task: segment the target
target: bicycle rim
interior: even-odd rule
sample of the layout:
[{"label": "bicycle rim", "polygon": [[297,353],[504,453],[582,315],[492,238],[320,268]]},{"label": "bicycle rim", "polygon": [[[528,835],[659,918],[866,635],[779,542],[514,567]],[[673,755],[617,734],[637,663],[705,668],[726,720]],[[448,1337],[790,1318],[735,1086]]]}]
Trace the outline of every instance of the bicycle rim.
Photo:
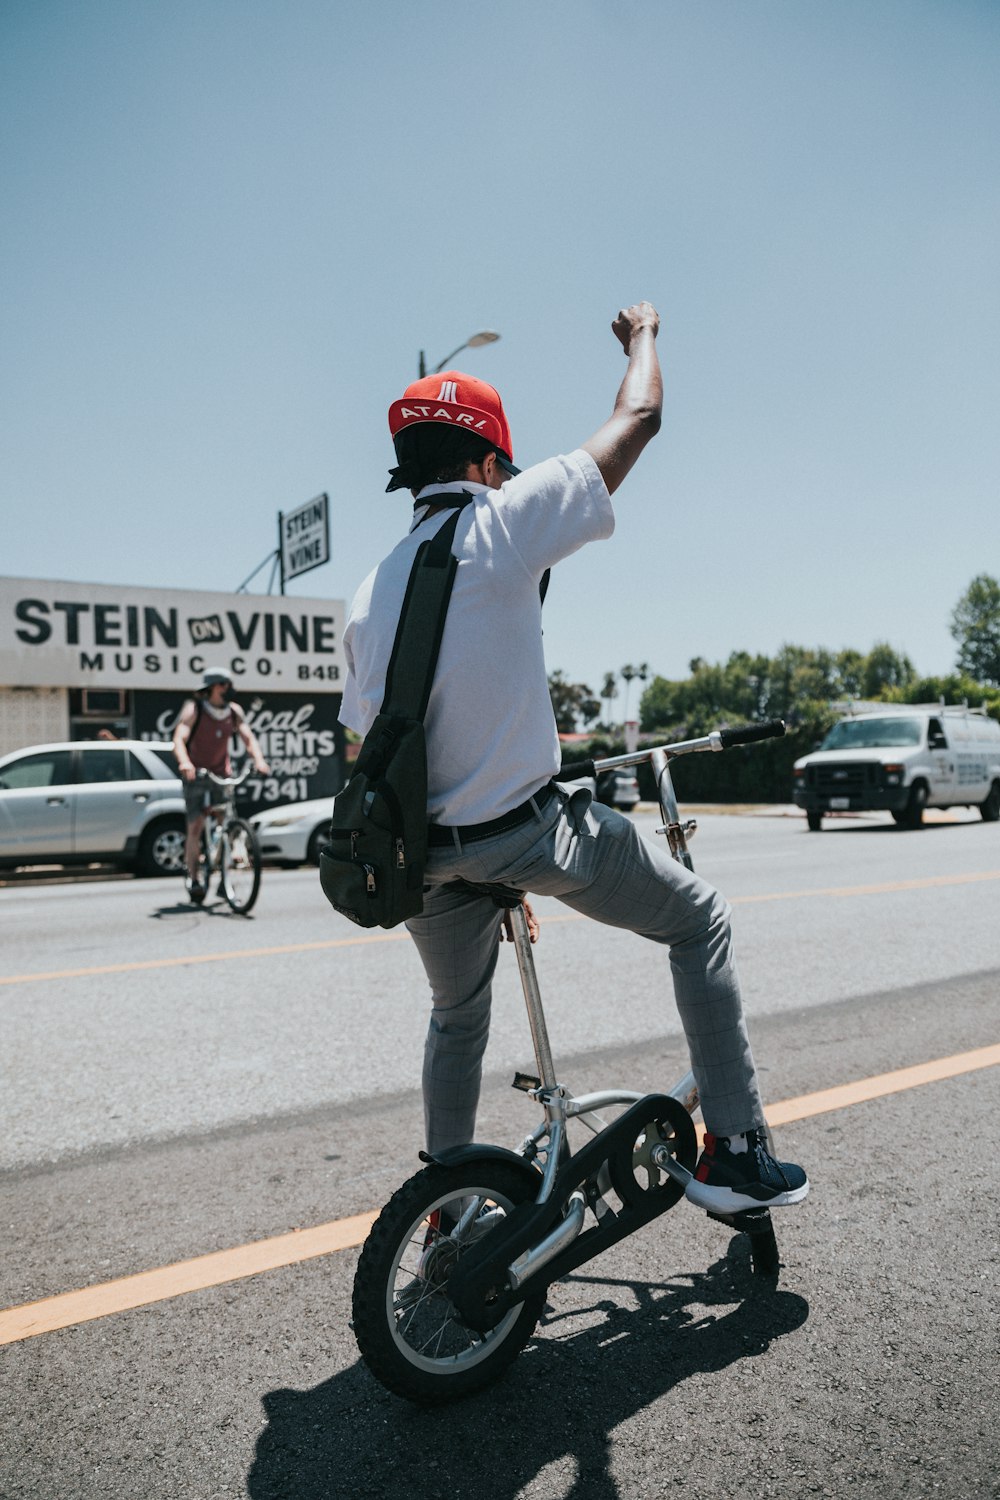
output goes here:
[{"label": "bicycle rim", "polygon": [[259,890],[261,867],[259,847],[253,830],[242,820],[232,820],[224,831],[222,849],[222,887],[227,902],[236,913],[245,914],[254,904]]},{"label": "bicycle rim", "polygon": [[[396,1256],[386,1287],[386,1316],[394,1321],[396,1341],[401,1353],[415,1368],[437,1373],[450,1368],[471,1369],[483,1361],[504,1338],[522,1310],[519,1304],[487,1335],[478,1334],[461,1323],[445,1292],[448,1272],[461,1256],[461,1248],[452,1248],[452,1242],[434,1224],[433,1215],[451,1206],[457,1210],[467,1200],[444,1195],[414,1221]],[[484,1190],[477,1213],[493,1222],[504,1219],[513,1205],[500,1195]]]},{"label": "bicycle rim", "polygon": [[517,1204],[531,1198],[532,1188],[502,1165],[482,1164],[456,1169],[433,1168],[404,1185],[384,1211],[362,1253],[356,1277],[353,1304],[355,1334],[368,1367],[390,1390],[421,1403],[436,1403],[460,1397],[493,1381],[528,1340],[544,1304],[544,1293],[512,1308],[493,1330],[480,1334],[463,1323],[446,1293],[449,1275],[470,1245],[503,1222]]}]

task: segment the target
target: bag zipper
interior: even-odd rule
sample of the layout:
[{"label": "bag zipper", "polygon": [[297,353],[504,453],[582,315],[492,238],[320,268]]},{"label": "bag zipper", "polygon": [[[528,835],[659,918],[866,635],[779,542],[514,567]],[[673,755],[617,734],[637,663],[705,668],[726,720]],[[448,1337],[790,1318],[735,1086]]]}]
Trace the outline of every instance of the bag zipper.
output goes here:
[{"label": "bag zipper", "polygon": [[[374,897],[377,893],[376,877],[374,867],[361,861],[361,868],[365,871],[366,885],[366,893],[369,898]],[[351,832],[351,857],[353,862],[358,862],[356,848],[357,840],[360,835],[360,830]]]}]

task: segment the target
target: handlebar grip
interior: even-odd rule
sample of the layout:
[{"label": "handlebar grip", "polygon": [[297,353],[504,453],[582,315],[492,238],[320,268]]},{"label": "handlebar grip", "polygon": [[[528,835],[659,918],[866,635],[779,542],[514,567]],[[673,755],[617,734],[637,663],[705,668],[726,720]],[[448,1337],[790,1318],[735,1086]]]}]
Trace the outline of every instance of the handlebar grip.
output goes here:
[{"label": "handlebar grip", "polygon": [[783,720],[774,720],[759,724],[743,726],[731,729],[721,729],[720,740],[723,749],[742,744],[746,744],[774,737],[783,737],[787,729]]},{"label": "handlebar grip", "polygon": [[554,778],[559,781],[571,781],[588,777],[596,777],[595,763],[593,759],[588,759],[564,764]]}]

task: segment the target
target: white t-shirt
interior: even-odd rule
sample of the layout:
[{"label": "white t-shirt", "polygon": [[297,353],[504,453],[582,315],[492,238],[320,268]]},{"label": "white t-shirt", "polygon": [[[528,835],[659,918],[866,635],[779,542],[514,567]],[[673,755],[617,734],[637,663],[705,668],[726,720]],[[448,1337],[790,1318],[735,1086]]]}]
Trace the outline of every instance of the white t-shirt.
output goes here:
[{"label": "white t-shirt", "polygon": [[[452,550],[459,560],[425,722],[429,769],[428,814],[433,821],[455,826],[479,823],[499,816],[524,802],[559,770],[560,755],[543,654],[539,582],[544,571],[588,542],[611,536],[615,519],[608,491],[595,461],[583,450],[545,461],[506,481],[499,490],[467,482],[427,486],[418,496],[418,502],[465,490],[475,497],[458,518]],[[348,669],[339,719],[358,734],[366,734],[383,703],[386,672],[412,563],[421,541],[434,535],[452,513],[447,510],[421,523],[419,503],[410,533],[363,583],[353,602],[343,640]]]}]

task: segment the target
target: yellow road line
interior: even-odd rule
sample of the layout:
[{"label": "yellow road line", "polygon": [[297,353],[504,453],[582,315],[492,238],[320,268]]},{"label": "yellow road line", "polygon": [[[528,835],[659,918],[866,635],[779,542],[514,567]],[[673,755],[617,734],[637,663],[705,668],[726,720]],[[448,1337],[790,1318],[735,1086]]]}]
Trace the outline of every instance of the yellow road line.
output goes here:
[{"label": "yellow road line", "polygon": [[198,955],[181,956],[0,977],[0,985],[10,985],[38,981],[58,980],[119,973],[124,973],[250,958],[316,951],[361,944],[404,940],[409,936],[404,932],[384,932],[365,937],[360,936],[303,943],[243,949]]},{"label": "yellow road line", "polygon": [[[325,940],[127,962],[5,976],[0,976],[0,986],[70,979],[120,973],[128,973],[235,960],[322,951],[348,946],[404,941],[409,937],[404,930]],[[814,898],[843,898],[884,894],[1000,880],[1000,871],[987,871],[845,887],[812,889],[732,897],[732,906]],[[550,914],[541,919],[543,925],[589,920],[578,913]]]},{"label": "yellow road line", "polygon": [[[0,1311],[0,1346],[250,1276],[362,1244],[377,1214],[370,1212],[196,1258]],[[770,1125],[785,1124],[1000,1064],[1000,1043],[909,1067],[784,1101],[767,1108]]]},{"label": "yellow road line", "polygon": [[377,1214],[371,1212],[168,1265],[157,1269],[34,1302],[0,1312],[0,1346],[41,1334],[258,1274],[363,1243]]},{"label": "yellow road line", "polygon": [[1000,1043],[939,1059],[780,1102],[766,1109],[770,1126],[777,1126],[908,1090],[920,1086],[1000,1064]]},{"label": "yellow road line", "polygon": [[[325,950],[355,945],[366,945],[408,940],[408,931],[397,931],[372,933],[368,935],[293,944],[241,949],[198,955],[188,955],[148,960],[143,960],[54,971],[44,971],[12,976],[0,976],[0,985],[11,985],[39,981],[59,980],[227,961],[235,959],[283,955]],[[572,912],[565,914],[554,914],[543,919],[546,924],[582,920],[580,914]]]},{"label": "yellow road line", "polygon": [[892,893],[998,880],[1000,876],[1000,871],[988,871],[919,878],[875,884],[833,888],[822,888],[776,893],[731,897],[730,904],[734,905],[822,897],[839,898]]}]

